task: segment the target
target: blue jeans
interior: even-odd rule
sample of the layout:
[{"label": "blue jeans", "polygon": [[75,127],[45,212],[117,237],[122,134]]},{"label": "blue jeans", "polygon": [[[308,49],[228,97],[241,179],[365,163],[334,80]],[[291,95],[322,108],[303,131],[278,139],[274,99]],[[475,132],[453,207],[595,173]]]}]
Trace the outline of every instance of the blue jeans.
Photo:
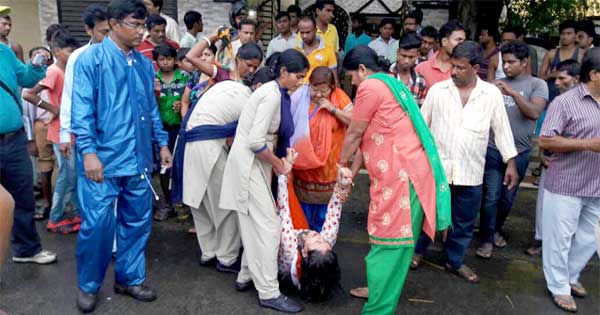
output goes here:
[{"label": "blue jeans", "polygon": [[[452,228],[449,230],[445,244],[445,249],[449,263],[452,268],[457,269],[462,266],[464,258],[464,253],[472,241],[474,224],[476,219],[478,208],[479,210],[482,194],[482,185],[476,186],[466,186],[450,185],[451,191],[452,223]],[[415,248],[415,253],[424,255],[430,242],[429,238],[422,232]]]},{"label": "blue jeans", "polygon": [[324,222],[326,217],[328,204],[309,204],[300,202],[302,208],[308,222],[310,229],[314,231],[321,232]]},{"label": "blue jeans", "polygon": [[69,200],[71,203],[74,215],[79,215],[80,206],[77,194],[77,182],[75,150],[75,146],[72,147],[70,156],[67,158],[61,153],[59,144],[53,144],[53,150],[59,166],[58,175],[54,189],[53,202],[49,216],[50,221],[55,223],[63,220],[64,211]]},{"label": "blue jeans", "polygon": [[[499,150],[492,148],[488,148],[484,173],[483,192],[483,197],[480,215],[480,239],[482,243],[493,243],[495,232],[501,232],[502,228],[511,209],[518,190],[518,185],[510,191],[503,183],[506,167]],[[524,178],[529,162],[529,157],[530,151],[528,150],[518,154],[515,159],[519,178],[519,183]]]},{"label": "blue jeans", "polygon": [[31,257],[41,252],[42,248],[33,217],[35,209],[35,203],[33,189],[33,179],[32,164],[30,160],[26,145],[27,141],[24,130],[20,130],[17,134],[7,138],[0,135],[0,183],[11,195],[15,201],[14,218],[14,222],[12,232],[12,249],[14,257]]}]

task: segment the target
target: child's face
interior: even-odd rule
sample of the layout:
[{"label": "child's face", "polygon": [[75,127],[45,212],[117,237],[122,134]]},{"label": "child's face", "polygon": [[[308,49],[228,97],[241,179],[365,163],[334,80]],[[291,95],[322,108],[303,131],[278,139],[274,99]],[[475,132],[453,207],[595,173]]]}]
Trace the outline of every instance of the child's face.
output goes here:
[{"label": "child's face", "polygon": [[162,56],[158,56],[157,63],[159,67],[162,72],[170,72],[174,70],[175,64],[175,58],[173,57]]},{"label": "child's face", "polygon": [[53,53],[57,60],[63,64],[66,65],[67,62],[69,57],[72,53],[74,49],[71,47],[67,47],[63,48],[57,48],[53,49]]},{"label": "child's face", "polygon": [[195,68],[191,62],[186,58],[184,58],[178,62],[178,67],[183,70],[189,73],[192,73],[195,69]]}]

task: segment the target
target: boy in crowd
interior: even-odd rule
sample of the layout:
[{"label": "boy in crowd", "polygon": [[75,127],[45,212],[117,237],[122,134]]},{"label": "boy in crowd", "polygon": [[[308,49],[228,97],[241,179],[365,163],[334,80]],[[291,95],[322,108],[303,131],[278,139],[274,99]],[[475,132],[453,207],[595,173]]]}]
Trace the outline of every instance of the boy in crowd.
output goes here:
[{"label": "boy in crowd", "polygon": [[335,1],[331,0],[317,0],[315,3],[316,9],[316,13],[315,17],[317,22],[317,33],[323,40],[327,46],[331,47],[336,54],[339,50],[339,39],[337,29],[331,22],[334,16],[335,5]]},{"label": "boy in crowd", "polygon": [[266,58],[268,59],[273,53],[280,52],[287,50],[295,47],[296,39],[297,35],[291,31],[290,24],[290,18],[289,13],[283,11],[278,13],[275,19],[276,23],[276,27],[278,32],[278,36],[272,39],[268,44]]},{"label": "boy in crowd", "polygon": [[290,27],[292,32],[297,34],[298,32],[298,25],[301,15],[302,17],[302,12],[300,8],[296,5],[290,5],[287,9],[287,11],[290,17]]},{"label": "boy in crowd", "polygon": [[[180,127],[181,121],[181,115],[180,113],[182,97],[189,77],[176,68],[177,52],[171,45],[161,44],[156,47],[153,51],[153,57],[159,69],[156,75],[155,84],[155,92],[157,96],[159,111],[164,130],[168,133],[168,147],[172,153]],[[160,181],[162,190],[165,197],[163,206],[154,214],[154,219],[158,221],[163,221],[175,214],[172,204],[169,186],[169,176],[168,171],[161,170],[160,175]]]},{"label": "boy in crowd", "polygon": [[356,46],[363,45],[368,46],[371,40],[370,36],[366,34],[365,30],[366,22],[366,17],[361,14],[354,14],[351,16],[352,26],[352,33],[347,36],[345,44],[344,53],[346,55]]},{"label": "boy in crowd", "polygon": [[592,20],[583,20],[577,22],[576,27],[576,42],[580,49],[581,49],[585,52],[594,47],[593,42],[596,36],[595,25]]},{"label": "boy in crowd", "polygon": [[199,12],[195,11],[187,11],[184,16],[184,22],[188,31],[182,36],[181,42],[181,48],[190,48],[194,46],[198,41],[197,34],[203,31],[203,25],[202,16]]},{"label": "boy in crowd", "polygon": [[501,91],[518,155],[514,159],[517,167],[518,179],[517,185],[511,189],[503,184],[507,165],[503,160],[493,136],[489,141],[486,155],[483,182],[483,196],[480,215],[480,245],[476,253],[478,257],[488,259],[492,257],[493,247],[504,248],[507,244],[502,228],[509,214],[518,191],[518,184],[524,179],[529,162],[529,156],[532,148],[531,137],[536,126],[536,121],[544,110],[548,101],[548,90],[544,81],[528,74],[526,70],[529,59],[529,48],[523,41],[515,40],[503,45],[501,49],[505,78],[493,82]]},{"label": "boy in crowd", "polygon": [[[35,220],[42,220],[46,218],[50,212],[52,204],[52,176],[55,160],[52,144],[47,139],[48,125],[54,117],[50,111],[37,107],[25,99],[25,95],[29,93],[30,89],[23,89],[22,93],[23,115],[24,123],[29,142],[28,146],[29,151],[32,156],[37,158],[37,169],[40,175],[40,185],[44,204],[35,210],[34,217]],[[41,54],[45,56],[47,61],[47,66],[52,65],[53,60],[53,56],[50,50],[45,47],[34,47],[29,52],[29,59],[36,55]],[[41,99],[48,102],[48,91],[44,89],[39,94]]]},{"label": "boy in crowd", "polygon": [[171,46],[177,50],[180,48],[177,43],[167,38],[165,28],[166,30],[167,21],[162,17],[158,15],[150,15],[146,20],[146,28],[149,34],[136,48],[137,50],[152,61],[155,71],[159,69],[157,64],[153,57],[153,51],[155,47],[161,44],[165,43]]},{"label": "boy in crowd", "polygon": [[[48,126],[48,133],[47,140],[52,143],[54,154],[58,162],[59,172],[54,191],[53,200],[49,220],[46,227],[50,232],[66,234],[79,231],[81,220],[79,216],[79,203],[76,190],[77,180],[75,170],[75,157],[72,155],[68,158],[61,154],[59,132],[60,127],[59,110],[61,103],[64,82],[65,68],[69,57],[78,46],[77,41],[69,35],[62,32],[56,32],[51,43],[52,51],[55,58],[55,63],[48,68],[45,79],[39,82],[35,87],[24,94],[24,98],[29,102],[38,106],[44,103],[48,103],[55,108],[54,115]],[[64,214],[66,206],[70,200],[73,211],[73,217],[69,219],[65,218]],[[47,102],[40,98],[38,95],[42,90],[47,90],[49,101]]]},{"label": "boy in crowd", "polygon": [[416,33],[412,32],[405,35],[399,40],[399,46],[397,54],[397,62],[392,67],[392,71],[397,79],[403,83],[409,88],[418,104],[419,106],[423,103],[426,88],[424,78],[416,73],[415,67],[418,56],[418,51],[421,46],[421,41],[419,37]]},{"label": "boy in crowd", "polygon": [[421,39],[421,46],[419,50],[419,56],[417,60],[417,64],[428,60],[433,57],[438,47],[438,32],[436,28],[432,26],[426,26],[422,28],[420,33]]}]

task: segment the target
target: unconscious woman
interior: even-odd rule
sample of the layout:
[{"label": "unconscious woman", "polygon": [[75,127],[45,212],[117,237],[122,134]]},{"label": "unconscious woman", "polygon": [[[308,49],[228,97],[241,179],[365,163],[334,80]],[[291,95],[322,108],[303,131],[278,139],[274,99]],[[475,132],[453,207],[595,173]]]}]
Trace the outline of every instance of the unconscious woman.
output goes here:
[{"label": "unconscious woman", "polygon": [[[281,281],[290,283],[299,290],[303,298],[312,301],[320,302],[329,298],[334,289],[339,288],[340,272],[337,257],[333,251],[338,235],[342,205],[350,191],[347,184],[352,181],[348,179],[341,179],[339,184],[335,185],[331,198],[328,203],[326,217],[321,232],[309,228],[305,220],[303,225],[297,222],[291,212],[289,204],[288,185],[288,175],[278,175],[278,189],[277,202],[282,229],[279,254],[279,274]],[[299,155],[294,150],[289,149],[287,159],[292,166]]]},{"label": "unconscious woman", "polygon": [[340,160],[340,178],[352,178],[355,174],[348,167],[350,158],[360,148],[370,181],[370,201],[367,226],[371,247],[370,252],[366,258],[367,279],[369,290],[368,299],[361,314],[391,315],[395,313],[418,237],[421,229],[432,239],[436,231],[450,227],[450,197],[449,188],[433,138],[421,115],[417,104],[406,86],[385,73],[390,63],[367,46],[357,46],[345,56],[343,65],[357,89],[352,118],[347,131]]},{"label": "unconscious woman", "polygon": [[[346,129],[352,115],[352,102],[345,92],[336,86],[333,71],[327,67],[317,67],[312,72],[309,79],[309,85],[305,85],[292,95],[292,113],[294,117],[295,131],[291,141],[292,146],[299,154],[293,168],[293,181],[294,191],[301,207],[305,215],[311,230],[320,232],[328,210],[327,205],[331,198],[336,180],[337,170],[336,164],[339,160]],[[292,195],[292,209],[294,205],[295,198]]]},{"label": "unconscious woman", "polygon": [[255,287],[258,292],[261,306],[285,312],[299,312],[303,309],[302,305],[288,298],[279,291],[278,274],[278,255],[281,227],[277,214],[275,202],[270,188],[273,170],[277,175],[291,172],[291,165],[285,160],[286,150],[290,146],[289,142],[294,130],[293,119],[291,113],[288,91],[296,89],[302,84],[309,66],[307,58],[296,50],[289,49],[280,54],[271,67],[274,80],[259,87],[246,102],[239,119],[235,136],[225,167],[219,208],[238,211],[239,228],[244,249],[241,267],[235,285],[238,290],[243,291]]}]

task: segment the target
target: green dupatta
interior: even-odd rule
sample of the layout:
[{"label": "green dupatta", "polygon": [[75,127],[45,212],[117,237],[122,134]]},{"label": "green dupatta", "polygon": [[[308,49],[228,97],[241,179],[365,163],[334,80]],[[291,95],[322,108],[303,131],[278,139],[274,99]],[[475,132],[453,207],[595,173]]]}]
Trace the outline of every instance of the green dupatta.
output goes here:
[{"label": "green dupatta", "polygon": [[390,76],[383,73],[377,73],[368,77],[383,81],[388,87],[398,102],[411,120],[417,134],[423,146],[432,169],[436,185],[436,230],[441,231],[451,226],[451,195],[445,172],[440,160],[434,139],[421,114],[419,108],[410,91],[406,86]]}]

